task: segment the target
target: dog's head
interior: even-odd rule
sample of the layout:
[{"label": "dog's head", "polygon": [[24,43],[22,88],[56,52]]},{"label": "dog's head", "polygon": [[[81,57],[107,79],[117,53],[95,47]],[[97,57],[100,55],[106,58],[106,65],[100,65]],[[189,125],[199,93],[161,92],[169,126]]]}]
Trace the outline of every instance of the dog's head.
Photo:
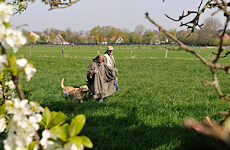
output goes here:
[{"label": "dog's head", "polygon": [[86,93],[89,93],[90,91],[87,85],[82,85],[81,87],[80,85],[80,90]]}]

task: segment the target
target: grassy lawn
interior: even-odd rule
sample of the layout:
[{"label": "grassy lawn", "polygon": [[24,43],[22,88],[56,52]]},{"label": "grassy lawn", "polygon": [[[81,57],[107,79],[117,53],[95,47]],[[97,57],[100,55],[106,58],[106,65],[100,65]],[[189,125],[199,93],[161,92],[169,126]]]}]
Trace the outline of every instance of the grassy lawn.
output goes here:
[{"label": "grassy lawn", "polygon": [[[196,133],[183,127],[183,120],[188,117],[193,117],[201,122],[206,115],[218,121],[225,117],[217,113],[220,111],[227,111],[228,103],[224,100],[220,100],[213,87],[203,87],[200,80],[212,80],[210,69],[204,67],[204,65],[191,54],[183,51],[168,51],[168,58],[164,58],[166,49],[165,47],[161,47],[153,48],[153,46],[144,46],[141,49],[130,46],[115,46],[114,54],[118,70],[119,88],[123,91],[118,91],[113,95],[106,98],[102,104],[92,99],[84,98],[85,103],[67,103],[62,95],[61,79],[65,78],[64,85],[78,87],[81,85],[86,84],[85,79],[87,68],[98,51],[103,54],[106,48],[95,46],[53,47],[24,47],[15,55],[19,56],[23,56],[34,62],[37,72],[30,82],[26,82],[25,79],[21,79],[22,89],[32,89],[31,99],[39,102],[43,107],[47,106],[53,111],[62,111],[69,117],[68,122],[77,114],[85,114],[87,119],[86,124],[81,134],[89,137],[94,144],[94,150],[115,150],[128,149],[133,150],[146,149],[195,149],[206,146],[210,149],[221,149],[212,139]],[[224,93],[229,93],[229,89],[230,83],[225,81],[230,78],[221,69],[218,73],[221,87]],[[213,57],[212,52],[217,51],[213,49],[201,49],[200,54],[208,59]],[[230,64],[228,57],[221,60],[224,64]],[[66,57],[61,57],[63,47]],[[130,51],[135,58],[130,58]],[[31,50],[31,57],[29,57],[29,50]],[[194,50],[198,52],[199,48]]]}]

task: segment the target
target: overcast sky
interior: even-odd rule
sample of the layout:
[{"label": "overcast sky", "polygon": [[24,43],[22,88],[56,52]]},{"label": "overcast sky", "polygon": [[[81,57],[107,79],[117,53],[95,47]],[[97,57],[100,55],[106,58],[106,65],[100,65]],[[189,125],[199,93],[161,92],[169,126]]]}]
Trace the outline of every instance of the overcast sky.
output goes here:
[{"label": "overcast sky", "polygon": [[[148,12],[151,19],[155,20],[156,22],[168,30],[170,29],[185,30],[188,28],[184,27],[179,27],[181,22],[175,22],[167,18],[164,13],[176,19],[182,14],[183,10],[184,10],[186,14],[188,10],[192,10],[196,11],[198,6],[199,6],[200,0],[166,0],[163,3],[162,0],[82,0],[65,9],[56,9],[49,11],[48,10],[50,7],[38,0],[34,3],[29,5],[26,11],[21,14],[17,14],[13,16],[11,21],[11,25],[18,26],[26,23],[29,25],[23,28],[29,31],[42,31],[48,28],[53,28],[61,30],[65,30],[69,27],[74,31],[78,31],[82,30],[87,31],[98,25],[102,26],[106,26],[110,25],[117,28],[126,28],[130,31],[134,31],[136,26],[140,24],[144,25],[148,29],[157,29],[152,23],[145,18],[145,13]],[[208,10],[201,18],[201,22],[203,22],[205,18],[210,17],[213,10]],[[220,11],[219,13],[213,17],[218,17],[221,21],[224,25],[225,20],[222,16]],[[183,23],[189,20],[182,20]]]}]

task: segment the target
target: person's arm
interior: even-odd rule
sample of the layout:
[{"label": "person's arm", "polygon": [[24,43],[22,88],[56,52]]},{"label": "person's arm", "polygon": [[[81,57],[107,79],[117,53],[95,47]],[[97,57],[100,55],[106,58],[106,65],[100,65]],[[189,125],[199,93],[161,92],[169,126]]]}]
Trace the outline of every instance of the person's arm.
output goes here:
[{"label": "person's arm", "polygon": [[94,62],[90,64],[87,71],[87,76],[88,80],[92,79],[95,73],[94,70],[95,72],[96,66]]}]

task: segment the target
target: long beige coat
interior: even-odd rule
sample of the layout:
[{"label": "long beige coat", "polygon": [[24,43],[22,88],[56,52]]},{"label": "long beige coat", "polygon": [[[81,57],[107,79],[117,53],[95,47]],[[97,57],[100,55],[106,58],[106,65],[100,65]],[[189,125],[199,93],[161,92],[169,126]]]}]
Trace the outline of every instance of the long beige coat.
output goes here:
[{"label": "long beige coat", "polygon": [[[106,66],[103,62],[101,63],[96,63],[98,62],[94,59],[92,63],[89,66],[86,75],[86,79],[87,85],[92,93],[94,98],[97,99],[99,99],[107,97],[115,93],[116,91],[116,85],[115,87],[117,71],[114,68]],[[96,75],[94,72],[94,71],[96,68],[98,72]]]}]

